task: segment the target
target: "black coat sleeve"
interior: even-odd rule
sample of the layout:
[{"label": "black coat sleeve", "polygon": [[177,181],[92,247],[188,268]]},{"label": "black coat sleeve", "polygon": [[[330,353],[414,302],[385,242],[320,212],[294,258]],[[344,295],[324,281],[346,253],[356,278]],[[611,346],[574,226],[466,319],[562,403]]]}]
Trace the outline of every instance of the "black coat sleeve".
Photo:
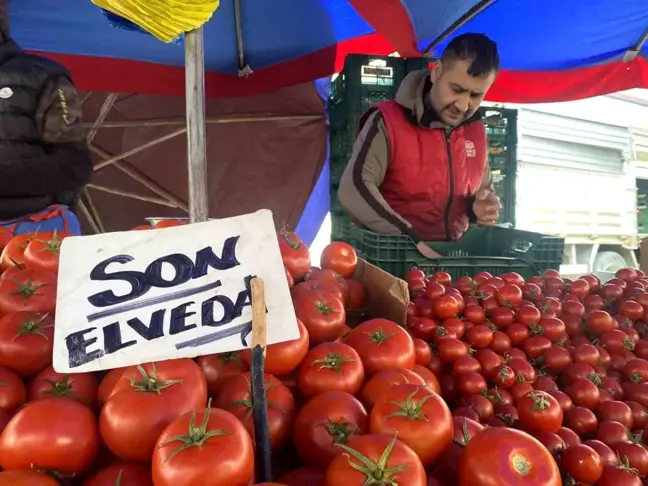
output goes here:
[{"label": "black coat sleeve", "polygon": [[76,90],[70,80],[62,77],[50,83],[43,92],[36,115],[36,121],[41,133],[43,150],[40,155],[3,161],[0,165],[0,195],[7,197],[16,196],[43,196],[79,190],[89,182],[93,173],[92,159],[87,146],[82,119],[82,109]]}]

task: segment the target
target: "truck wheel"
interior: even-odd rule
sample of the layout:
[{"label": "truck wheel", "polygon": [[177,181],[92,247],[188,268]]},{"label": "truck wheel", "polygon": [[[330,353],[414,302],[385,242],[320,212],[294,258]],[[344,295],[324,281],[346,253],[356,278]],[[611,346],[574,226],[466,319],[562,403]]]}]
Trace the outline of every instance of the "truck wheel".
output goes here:
[{"label": "truck wheel", "polygon": [[613,251],[604,251],[598,253],[595,259],[594,266],[594,272],[605,272],[616,273],[616,271],[627,267],[628,265],[624,258],[620,254]]}]

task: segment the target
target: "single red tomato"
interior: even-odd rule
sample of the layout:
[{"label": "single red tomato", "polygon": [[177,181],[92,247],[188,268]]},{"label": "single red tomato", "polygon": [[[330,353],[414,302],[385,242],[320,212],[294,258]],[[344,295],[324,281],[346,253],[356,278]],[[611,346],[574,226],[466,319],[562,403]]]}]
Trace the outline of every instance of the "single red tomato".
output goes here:
[{"label": "single red tomato", "polygon": [[287,230],[287,228],[284,228],[278,232],[279,246],[284,266],[295,280],[303,278],[311,268],[311,261],[308,247],[305,244],[296,234]]},{"label": "single red tomato", "polygon": [[564,414],[564,426],[572,430],[581,437],[591,437],[596,433],[598,426],[598,421],[594,412],[586,408],[578,406],[574,406]]},{"label": "single red tomato", "polygon": [[[269,374],[278,375],[288,374],[297,368],[307,354],[309,347],[309,336],[305,326],[298,318],[297,320],[300,336],[298,339],[269,345],[266,348],[266,353],[264,367],[264,371]],[[251,353],[250,349],[246,349],[241,352],[242,359],[250,366],[251,361]]]},{"label": "single red tomato", "polygon": [[426,486],[427,480],[424,467],[414,451],[395,437],[371,434],[352,437],[347,444],[338,446],[346,453],[340,453],[333,460],[326,471],[326,486],[361,486],[369,484],[400,484],[410,486]]},{"label": "single red tomato", "polygon": [[325,247],[321,255],[321,269],[331,269],[346,278],[352,277],[355,272],[357,266],[358,260],[356,252],[348,243],[340,242],[333,242]]},{"label": "single red tomato", "polygon": [[561,466],[574,480],[594,484],[599,480],[603,473],[604,466],[598,453],[589,446],[582,444],[570,447],[563,451],[561,461]]},{"label": "single red tomato", "polygon": [[427,342],[423,340],[418,338],[413,338],[415,350],[416,364],[423,366],[428,366],[431,360],[432,356],[432,352],[430,347]]},{"label": "single red tomato", "polygon": [[369,378],[362,388],[360,395],[360,399],[364,406],[370,411],[376,402],[381,396],[389,391],[392,387],[405,384],[412,384],[422,386],[426,385],[425,380],[415,372],[407,369],[397,369],[380,372]]},{"label": "single red tomato", "polygon": [[425,467],[434,463],[451,443],[453,436],[453,420],[448,406],[439,395],[416,385],[400,385],[393,387],[379,398],[371,411],[370,420],[370,433],[388,436],[398,435],[399,439],[411,448],[417,455]]},{"label": "single red tomato", "polygon": [[597,483],[597,486],[642,486],[642,482],[636,472],[626,466],[621,465],[619,466],[611,466],[605,467],[602,475]]},{"label": "single red tomato", "polygon": [[588,379],[580,378],[573,381],[565,390],[576,406],[588,408],[595,411],[600,403],[600,392],[596,385]]},{"label": "single red tomato", "polygon": [[23,311],[41,313],[54,313],[56,301],[57,275],[53,273],[45,270],[31,270],[31,271],[17,273],[13,279],[0,279],[0,315],[6,315],[11,313]]},{"label": "single red tomato", "polygon": [[496,295],[498,301],[500,305],[511,307],[517,307],[522,303],[523,299],[523,294],[522,290],[518,285],[512,284],[506,284],[499,288]]},{"label": "single red tomato", "polygon": [[348,335],[347,344],[356,350],[361,357],[367,375],[372,375],[378,372],[398,368],[413,369],[416,362],[414,343],[410,335],[400,325],[385,319],[372,319],[359,325]]},{"label": "single red tomato", "polygon": [[248,432],[234,415],[224,410],[207,408],[182,415],[166,426],[157,440],[152,457],[152,473],[153,483],[157,486],[201,486],[205,484],[206,478],[214,475],[214,464],[218,464],[218,483],[245,486],[252,481],[254,474],[254,454],[252,441]]},{"label": "single red tomato", "polygon": [[622,442],[615,445],[616,452],[622,462],[638,472],[641,477],[648,475],[648,449],[646,449],[645,445],[641,443],[627,442]]},{"label": "single red tomato", "polygon": [[25,470],[6,471],[0,472],[0,486],[59,486],[59,482],[49,475],[32,469],[23,469]]},{"label": "single red tomato", "polygon": [[612,400],[608,400],[601,403],[596,410],[596,414],[599,421],[612,421],[619,422],[627,428],[632,430],[633,422],[632,408],[624,402]]},{"label": "single red tomato", "polygon": [[63,398],[52,398],[29,403],[17,412],[7,425],[0,437],[0,465],[4,470],[35,469],[56,471],[61,474],[68,476],[84,474],[92,465],[98,450],[99,437],[95,416],[90,408],[74,400]]},{"label": "single red tomato", "polygon": [[34,401],[54,397],[66,397],[77,400],[86,405],[91,406],[95,403],[97,396],[98,383],[94,373],[88,373],[64,374],[57,372],[50,366],[37,375],[29,385],[28,394],[29,401]]},{"label": "single red tomato", "polygon": [[455,317],[459,311],[459,304],[455,298],[455,297],[448,295],[443,295],[435,300],[432,304],[435,315],[442,319],[446,319],[450,318]]},{"label": "single red tomato", "polygon": [[344,328],[346,315],[342,301],[330,292],[324,291],[311,291],[303,294],[294,302],[296,314],[308,331],[311,345],[335,341],[341,334]]},{"label": "single red tomato", "polygon": [[596,439],[604,443],[614,449],[620,444],[629,441],[628,429],[620,423],[612,421],[604,421],[599,423],[597,432]]},{"label": "single red tomato", "polygon": [[116,383],[112,394],[105,403],[99,418],[99,424],[102,440],[116,456],[126,461],[143,462],[150,461],[158,438],[165,427],[177,418],[189,412],[203,408],[207,401],[207,384],[201,368],[191,359],[177,359],[129,367],[124,372],[121,379]]},{"label": "single red tomato", "polygon": [[110,370],[102,377],[97,390],[97,405],[100,410],[108,399],[114,392],[115,386],[122,377],[127,368],[116,368]]},{"label": "single red tomato", "polygon": [[154,229],[161,229],[188,225],[189,223],[186,221],[178,219],[174,219],[168,218],[170,219],[164,219],[159,221],[154,225]]},{"label": "single red tomato", "polygon": [[473,486],[485,484],[512,485],[520,486],[525,485],[561,486],[562,482],[558,468],[550,452],[536,439],[522,432],[513,429],[498,427],[492,427],[484,430],[471,439],[465,448],[459,464],[459,486]]},{"label": "single red tomato", "polygon": [[413,372],[420,376],[425,382],[426,388],[435,393],[441,394],[441,390],[439,381],[435,374],[429,369],[421,365],[416,364],[414,368]]},{"label": "single red tomato", "polygon": [[246,372],[250,370],[249,364],[241,358],[241,352],[237,351],[202,356],[198,358],[198,364],[201,368],[206,378],[209,396],[213,398],[217,397],[220,392],[227,382],[234,377]]},{"label": "single red tomato", "polygon": [[[297,409],[295,399],[287,386],[274,376],[266,374],[264,378],[268,416],[268,426],[272,450],[277,451],[289,440]],[[252,397],[251,384],[251,373],[245,373],[230,380],[221,391],[217,399],[218,407],[233,413],[243,424],[248,431],[251,437],[254,437],[254,426],[252,410],[254,405]]]},{"label": "single red tomato", "polygon": [[598,453],[602,463],[604,467],[609,466],[614,466],[618,465],[618,458],[611,448],[605,444],[597,440],[590,440],[583,442],[583,444],[593,449]]},{"label": "single red tomato", "polygon": [[524,429],[530,433],[543,432],[547,432],[556,433],[562,424],[563,418],[563,412],[557,400],[548,393],[541,391],[533,391],[521,398],[517,403],[517,409],[520,421]]},{"label": "single red tomato", "polygon": [[366,410],[359,400],[347,393],[343,392],[331,391],[319,395],[308,402],[298,413],[293,432],[293,441],[297,454],[308,464],[312,466],[327,467],[340,450],[336,444],[347,444],[351,436],[367,434],[369,430],[369,417]]},{"label": "single red tomato", "polygon": [[46,314],[31,312],[17,312],[4,316],[0,321],[0,365],[13,371],[22,377],[27,378],[33,377],[52,363],[54,324],[53,316]]},{"label": "single red tomato", "polygon": [[150,467],[132,463],[118,462],[103,469],[94,474],[83,483],[83,486],[153,486],[151,470]]},{"label": "single red tomato", "polygon": [[309,351],[299,366],[297,378],[298,386],[301,393],[305,398],[309,399],[323,393],[335,391],[344,392],[354,395],[358,393],[363,385],[365,373],[362,361],[357,352],[347,344],[339,343],[322,343]]},{"label": "single red tomato", "polygon": [[33,238],[27,245],[24,252],[24,258],[25,266],[30,269],[44,270],[57,274],[59,269],[59,264],[60,248],[62,241],[65,237],[60,235],[55,231],[49,239],[38,237]]},{"label": "single red tomato", "polygon": [[366,293],[365,286],[357,280],[352,278],[347,279],[347,284],[349,292],[349,296],[346,304],[346,308],[352,310],[363,309],[366,305]]},{"label": "single red tomato", "polygon": [[20,407],[24,404],[27,399],[27,390],[20,377],[13,372],[5,368],[0,368],[0,408],[11,415]]}]

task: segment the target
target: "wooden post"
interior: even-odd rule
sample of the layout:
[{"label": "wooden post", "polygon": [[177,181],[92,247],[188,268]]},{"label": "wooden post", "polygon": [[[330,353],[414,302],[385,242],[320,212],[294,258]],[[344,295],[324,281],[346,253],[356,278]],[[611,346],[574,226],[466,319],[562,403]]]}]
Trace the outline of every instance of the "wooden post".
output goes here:
[{"label": "wooden post", "polygon": [[257,482],[273,482],[272,473],[270,439],[269,435],[267,405],[264,378],[264,366],[266,343],[266,310],[264,284],[263,280],[259,278],[252,278],[251,283],[252,317],[252,338],[251,365],[253,410],[255,434],[255,453]]}]

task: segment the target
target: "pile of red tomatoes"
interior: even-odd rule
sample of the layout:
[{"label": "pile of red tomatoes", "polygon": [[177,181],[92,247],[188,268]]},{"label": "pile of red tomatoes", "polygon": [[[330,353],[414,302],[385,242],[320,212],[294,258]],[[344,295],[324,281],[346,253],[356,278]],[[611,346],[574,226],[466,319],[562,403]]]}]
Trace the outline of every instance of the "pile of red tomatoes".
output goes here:
[{"label": "pile of red tomatoes", "polygon": [[574,280],[563,279],[553,269],[526,280],[514,272],[495,277],[485,272],[453,281],[444,271],[428,276],[416,268],[407,274],[412,301],[408,309],[408,331],[414,338],[419,360],[438,377],[442,395],[452,412],[454,428],[453,444],[436,463],[428,485],[566,485],[631,486],[648,484],[648,377],[648,280],[641,270],[621,269],[614,278],[602,284],[593,274]]}]

